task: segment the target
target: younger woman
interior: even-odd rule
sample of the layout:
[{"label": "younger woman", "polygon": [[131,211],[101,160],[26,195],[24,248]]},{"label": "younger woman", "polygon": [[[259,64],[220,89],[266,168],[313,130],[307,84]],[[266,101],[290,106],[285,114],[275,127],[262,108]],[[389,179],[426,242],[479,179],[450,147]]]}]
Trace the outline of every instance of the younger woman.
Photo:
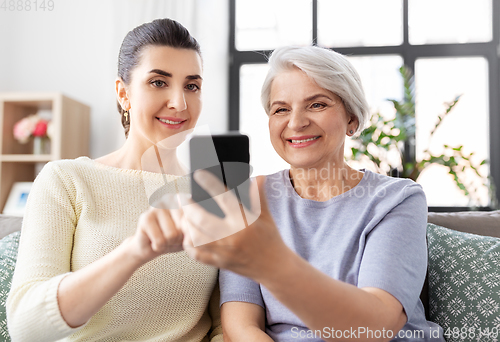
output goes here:
[{"label": "younger woman", "polygon": [[[96,160],[83,157],[73,160],[63,160],[47,164],[36,179],[27,204],[15,273],[7,305],[8,327],[14,341],[222,341],[218,309],[217,268],[204,265],[190,259],[182,249],[183,234],[173,224],[169,211],[150,208],[145,189],[149,186],[160,187],[166,181],[176,184],[176,190],[188,191],[188,178],[181,176],[184,170],[175,156],[175,149],[161,151],[156,147],[164,140],[194,127],[201,112],[202,64],[199,45],[184,27],[173,20],[161,19],[139,26],[127,34],[120,49],[116,91],[127,141],[119,150]],[[143,170],[143,155],[152,148],[162,156],[162,174]]]}]

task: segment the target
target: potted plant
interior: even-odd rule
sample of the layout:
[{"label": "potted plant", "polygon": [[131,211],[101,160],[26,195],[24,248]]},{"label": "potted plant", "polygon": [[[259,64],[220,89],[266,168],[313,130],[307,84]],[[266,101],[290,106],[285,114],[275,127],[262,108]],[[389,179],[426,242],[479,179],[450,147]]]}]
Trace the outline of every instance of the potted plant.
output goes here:
[{"label": "potted plant", "polygon": [[442,154],[435,154],[429,149],[429,143],[442,123],[451,112],[460,100],[460,96],[445,104],[445,112],[439,116],[430,134],[430,138],[422,153],[423,158],[419,159],[415,158],[415,131],[416,126],[415,113],[414,80],[412,73],[406,66],[402,66],[399,70],[404,82],[404,96],[401,101],[390,99],[396,111],[395,117],[387,120],[379,113],[374,114],[371,119],[371,126],[365,129],[355,141],[351,150],[353,160],[369,161],[377,172],[411,179],[416,181],[424,169],[433,164],[440,164],[447,168],[448,172],[453,178],[455,184],[465,196],[469,197],[469,204],[475,206],[478,202],[476,186],[465,180],[465,172],[473,172],[483,185],[490,188],[491,206],[496,206],[495,192],[492,180],[483,176],[479,170],[480,166],[486,164],[486,159],[476,163],[473,157],[475,152],[465,153],[462,145],[456,146],[443,145]]}]

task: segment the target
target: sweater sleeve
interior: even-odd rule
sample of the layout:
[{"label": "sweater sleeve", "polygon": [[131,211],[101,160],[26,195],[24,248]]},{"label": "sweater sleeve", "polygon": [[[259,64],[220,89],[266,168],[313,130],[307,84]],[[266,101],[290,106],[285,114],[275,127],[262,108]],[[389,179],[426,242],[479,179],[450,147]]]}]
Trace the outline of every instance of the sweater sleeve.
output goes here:
[{"label": "sweater sleeve", "polygon": [[13,341],[52,341],[62,339],[84,327],[72,328],[63,320],[58,306],[57,293],[60,281],[70,273],[74,231],[77,225],[76,198],[76,190],[71,181],[70,177],[55,163],[48,163],[39,174],[34,183],[27,202],[21,235],[17,262],[10,292],[6,304],[8,328]]},{"label": "sweater sleeve", "polygon": [[208,309],[212,320],[212,326],[210,332],[210,342],[223,342],[223,338],[221,320],[220,309],[219,305],[220,297],[219,283],[218,280],[214,289],[210,300]]}]

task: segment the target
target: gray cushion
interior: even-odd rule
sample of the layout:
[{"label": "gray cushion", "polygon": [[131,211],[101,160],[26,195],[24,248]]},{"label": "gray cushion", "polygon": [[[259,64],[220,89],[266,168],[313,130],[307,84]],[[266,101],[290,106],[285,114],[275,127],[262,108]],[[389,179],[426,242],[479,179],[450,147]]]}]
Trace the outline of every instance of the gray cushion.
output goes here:
[{"label": "gray cushion", "polygon": [[13,275],[17,259],[17,254],[20,235],[20,231],[17,231],[0,240],[0,337],[2,341],[10,341],[10,338],[7,327],[6,312],[5,304],[11,287]]},{"label": "gray cushion", "polygon": [[459,231],[464,232],[487,236],[500,237],[500,210],[496,210],[498,211],[484,212],[473,211],[467,212],[441,213],[428,213],[428,222],[444,227]]},{"label": "gray cushion", "polygon": [[447,341],[497,341],[498,333],[500,326],[500,239],[496,238],[459,232],[428,223],[427,232],[429,251],[429,289],[430,319],[442,326]]}]

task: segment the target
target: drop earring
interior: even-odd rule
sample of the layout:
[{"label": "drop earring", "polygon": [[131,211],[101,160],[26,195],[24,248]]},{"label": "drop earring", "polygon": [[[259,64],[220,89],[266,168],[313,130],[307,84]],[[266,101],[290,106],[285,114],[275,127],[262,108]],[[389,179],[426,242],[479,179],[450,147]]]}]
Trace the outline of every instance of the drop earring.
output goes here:
[{"label": "drop earring", "polygon": [[128,110],[123,113],[123,114],[125,118],[125,122],[128,122],[129,120],[129,112]]}]

